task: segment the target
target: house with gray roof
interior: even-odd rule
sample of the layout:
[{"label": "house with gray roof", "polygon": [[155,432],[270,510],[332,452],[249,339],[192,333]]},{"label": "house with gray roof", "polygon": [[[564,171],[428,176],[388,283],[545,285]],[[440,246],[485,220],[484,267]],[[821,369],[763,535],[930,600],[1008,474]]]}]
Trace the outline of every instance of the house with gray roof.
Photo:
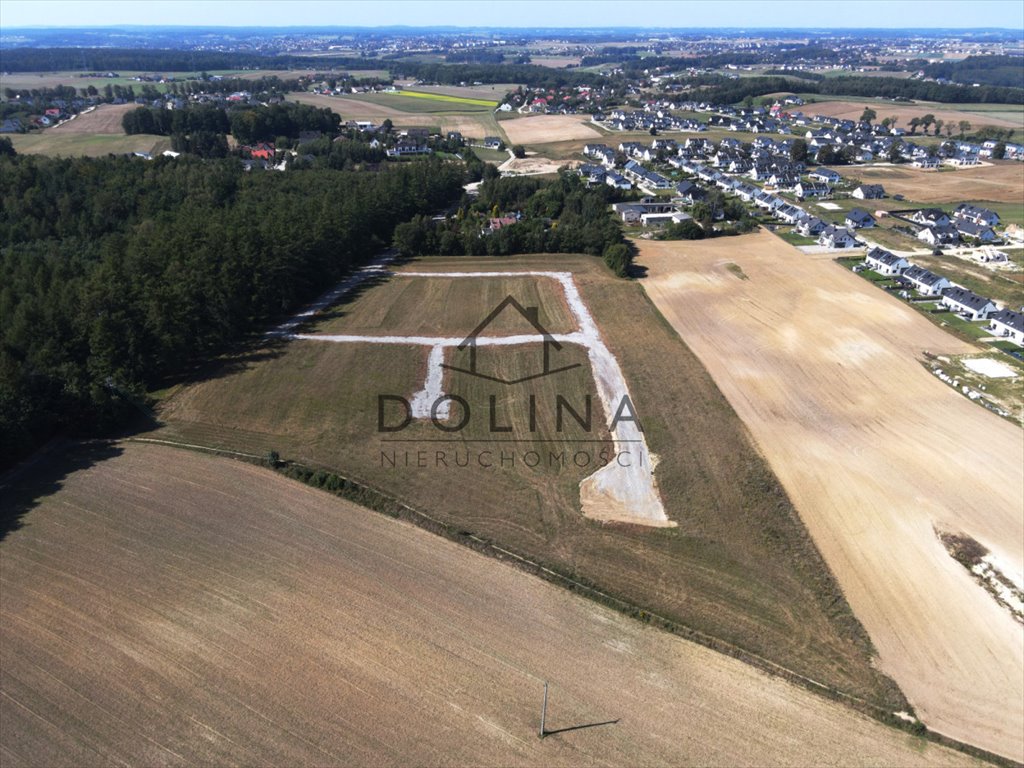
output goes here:
[{"label": "house with gray roof", "polygon": [[996,309],[995,303],[990,299],[978,295],[962,287],[950,287],[942,291],[941,303],[952,311],[970,320],[984,320]]},{"label": "house with gray roof", "polygon": [[851,229],[864,228],[870,228],[875,226],[875,220],[873,216],[862,209],[854,208],[846,214],[844,223],[846,227]]},{"label": "house with gray roof", "polygon": [[944,289],[951,287],[950,281],[945,277],[918,266],[913,265],[904,271],[901,277],[923,296],[941,296]]},{"label": "house with gray roof", "polygon": [[1004,338],[1024,348],[1024,313],[1008,309],[1003,309],[989,314],[989,324],[987,328],[993,335]]},{"label": "house with gray roof", "polygon": [[903,257],[894,254],[882,248],[874,247],[867,254],[865,260],[870,269],[879,274],[886,276],[894,276],[901,275],[904,271],[910,267],[909,261]]}]

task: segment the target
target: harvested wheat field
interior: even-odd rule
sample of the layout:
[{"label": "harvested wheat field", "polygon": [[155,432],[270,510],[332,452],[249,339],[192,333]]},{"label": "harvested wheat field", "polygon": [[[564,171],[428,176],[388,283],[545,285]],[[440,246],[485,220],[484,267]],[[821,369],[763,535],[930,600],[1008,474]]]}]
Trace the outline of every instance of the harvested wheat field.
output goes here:
[{"label": "harvested wheat field", "polygon": [[501,135],[493,115],[487,112],[470,115],[462,115],[446,113],[438,114],[404,111],[394,107],[362,99],[330,96],[308,93],[291,93],[290,98],[297,102],[330,109],[341,116],[343,120],[368,120],[380,124],[386,119],[390,119],[396,128],[425,127],[443,132],[458,131],[468,138],[482,138],[489,135]]},{"label": "harvested wheat field", "polygon": [[[298,765],[811,765],[975,765],[968,757],[885,726],[727,657],[655,630],[460,546],[248,464],[154,445],[125,444],[94,465],[87,461],[58,480],[39,468],[3,505],[24,513],[23,525],[0,542],[0,755],[5,766],[259,764]],[[551,682],[546,739],[538,738],[540,699],[544,680]]]},{"label": "harvested wheat field", "polygon": [[597,138],[602,135],[588,124],[588,116],[537,115],[503,121],[502,126],[511,143],[529,145],[568,140]]},{"label": "harvested wheat field", "polygon": [[[831,101],[809,104],[803,109],[807,114],[828,116],[857,121],[866,107],[871,107],[876,111],[879,121],[886,117],[897,117],[899,127],[909,128],[909,122],[913,117],[921,118],[930,113],[937,119],[953,123],[956,127],[961,120],[968,120],[975,129],[983,125],[1021,129],[1021,119],[957,109],[951,109],[950,105],[937,103],[922,103],[911,106],[879,100],[875,102]],[[1014,109],[1008,106],[1007,111]]]},{"label": "harvested wheat field", "polygon": [[953,170],[931,171],[903,166],[867,166],[857,169],[856,175],[866,183],[881,183],[889,195],[902,194],[909,200],[925,203],[956,203],[968,200],[983,200],[995,202],[1020,203],[1024,186],[1024,164],[1013,161],[998,161],[987,165]]},{"label": "harvested wheat field", "polygon": [[765,231],[756,235],[694,243],[642,242],[639,262],[650,271],[642,284],[665,316],[702,361],[747,426],[792,500],[878,650],[880,667],[897,681],[923,720],[935,730],[1020,761],[1024,756],[1024,629],[945,551],[932,526],[966,533],[983,544],[1020,576],[1024,535],[1024,445],[1020,429],[977,406],[931,376],[919,362],[923,350],[952,353],[973,351],[909,308],[827,259],[807,257]]},{"label": "harvested wheat field", "polygon": [[91,134],[124,135],[122,120],[125,114],[137,108],[135,103],[121,105],[103,104],[88,112],[82,113],[58,126],[47,129],[56,135]]}]

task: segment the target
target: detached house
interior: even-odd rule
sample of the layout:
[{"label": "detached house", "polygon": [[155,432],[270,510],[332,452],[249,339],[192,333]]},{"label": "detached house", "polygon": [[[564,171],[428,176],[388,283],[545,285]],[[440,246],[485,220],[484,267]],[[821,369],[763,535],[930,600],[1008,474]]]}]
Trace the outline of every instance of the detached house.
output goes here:
[{"label": "detached house", "polygon": [[804,237],[817,237],[825,230],[827,225],[818,217],[810,216],[799,221],[796,227],[797,231]]},{"label": "detached house", "polygon": [[946,278],[921,267],[914,265],[904,271],[901,277],[923,296],[940,296],[944,289],[951,287],[950,281]]},{"label": "detached house", "polygon": [[970,221],[957,220],[955,226],[961,237],[968,240],[979,243],[991,243],[998,239],[992,227]]},{"label": "detached house", "polygon": [[977,207],[966,203],[961,203],[953,212],[953,218],[991,227],[997,226],[1000,222],[1000,216],[989,209]]},{"label": "detached house", "polygon": [[875,226],[875,219],[867,212],[856,207],[847,213],[844,222],[847,228],[853,229],[862,228],[870,228]]},{"label": "detached house", "polygon": [[833,249],[852,248],[858,245],[856,238],[845,228],[829,225],[821,233],[818,238],[818,244]]},{"label": "detached house", "polygon": [[885,197],[885,192],[882,185],[872,184],[858,186],[851,194],[853,198],[862,199],[881,199]]},{"label": "detached house", "polygon": [[926,227],[942,227],[949,226],[951,222],[950,217],[941,210],[933,208],[919,210],[912,214],[910,218],[915,222]]},{"label": "detached house", "polygon": [[873,248],[867,254],[865,260],[869,268],[879,274],[886,276],[894,276],[901,275],[904,271],[910,267],[910,263],[904,258],[881,248]]},{"label": "detached house", "polygon": [[813,181],[818,181],[827,184],[833,185],[838,183],[841,179],[840,173],[824,167],[820,167],[808,174],[808,178]]},{"label": "detached house", "polygon": [[1024,347],[1024,313],[1003,309],[990,314],[988,330],[995,336],[999,336],[1007,339],[1020,346]]},{"label": "detached house", "polygon": [[831,188],[825,184],[821,183],[807,182],[800,182],[794,188],[794,192],[799,198],[818,197],[826,197],[831,194]]},{"label": "detached house", "polygon": [[917,234],[918,239],[922,240],[932,246],[951,245],[956,245],[959,241],[959,232],[949,224],[940,226],[927,226],[921,229]]},{"label": "detached house", "polygon": [[941,303],[952,311],[970,320],[984,320],[996,309],[995,303],[990,299],[978,295],[966,289],[958,287],[953,287],[942,290]]}]

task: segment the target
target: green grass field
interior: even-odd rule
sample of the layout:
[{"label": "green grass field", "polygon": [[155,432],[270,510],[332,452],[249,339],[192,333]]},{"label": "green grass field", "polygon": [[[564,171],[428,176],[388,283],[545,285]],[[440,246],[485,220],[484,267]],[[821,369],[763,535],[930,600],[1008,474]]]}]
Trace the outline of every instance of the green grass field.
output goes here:
[{"label": "green grass field", "polygon": [[[850,611],[783,490],[750,441],[748,433],[699,362],[651,304],[638,284],[613,278],[598,260],[581,256],[539,255],[503,258],[424,259],[413,267],[464,270],[562,269],[572,271],[608,346],[620,361],[651,450],[659,457],[657,478],[666,509],[677,529],[598,524],[581,516],[578,483],[593,471],[606,442],[599,399],[592,397],[592,430],[584,431],[567,418],[562,434],[552,425],[555,396],[562,395],[581,413],[586,394],[593,392],[592,375],[583,350],[566,345],[560,359],[584,365],[525,385],[502,385],[449,372],[442,387],[469,400],[475,420],[457,435],[444,433],[428,423],[416,423],[386,439],[416,439],[411,443],[383,443],[376,424],[378,394],[410,395],[424,386],[426,347],[302,341],[236,355],[208,379],[179,388],[161,406],[159,437],[258,453],[276,449],[285,458],[336,471],[376,487],[441,520],[734,645],[894,710],[906,705],[893,683],[872,667],[869,641]],[[476,319],[476,310],[510,287],[495,277],[498,287],[487,288],[478,280],[426,289],[374,286],[323,321],[322,330],[448,327],[449,319]],[[482,349],[480,366],[515,375],[536,365],[536,348]],[[522,409],[532,393],[537,403],[537,432],[524,426]],[[489,397],[495,396],[495,426],[514,426],[512,435],[491,431]],[[522,456],[531,450],[543,457],[544,467],[525,466]],[[548,465],[551,451],[570,455],[568,465]],[[470,457],[470,467],[455,466],[453,452]],[[525,442],[493,444],[495,434]],[[479,464],[480,451],[488,451],[489,468]]]}]

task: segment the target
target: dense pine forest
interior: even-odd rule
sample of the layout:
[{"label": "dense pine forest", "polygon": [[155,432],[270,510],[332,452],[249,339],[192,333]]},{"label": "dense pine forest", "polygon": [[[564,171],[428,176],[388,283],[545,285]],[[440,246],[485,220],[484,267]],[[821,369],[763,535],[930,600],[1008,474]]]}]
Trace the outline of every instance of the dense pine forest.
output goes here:
[{"label": "dense pine forest", "polygon": [[288,173],[245,173],[236,159],[209,162],[185,157],[148,162],[133,158],[65,159],[19,156],[0,159],[0,468],[24,456],[55,433],[98,434],[120,423],[130,400],[300,305],[391,242],[395,226],[417,214],[432,212],[458,199],[466,172],[462,164],[434,159],[358,172],[314,168]]}]

